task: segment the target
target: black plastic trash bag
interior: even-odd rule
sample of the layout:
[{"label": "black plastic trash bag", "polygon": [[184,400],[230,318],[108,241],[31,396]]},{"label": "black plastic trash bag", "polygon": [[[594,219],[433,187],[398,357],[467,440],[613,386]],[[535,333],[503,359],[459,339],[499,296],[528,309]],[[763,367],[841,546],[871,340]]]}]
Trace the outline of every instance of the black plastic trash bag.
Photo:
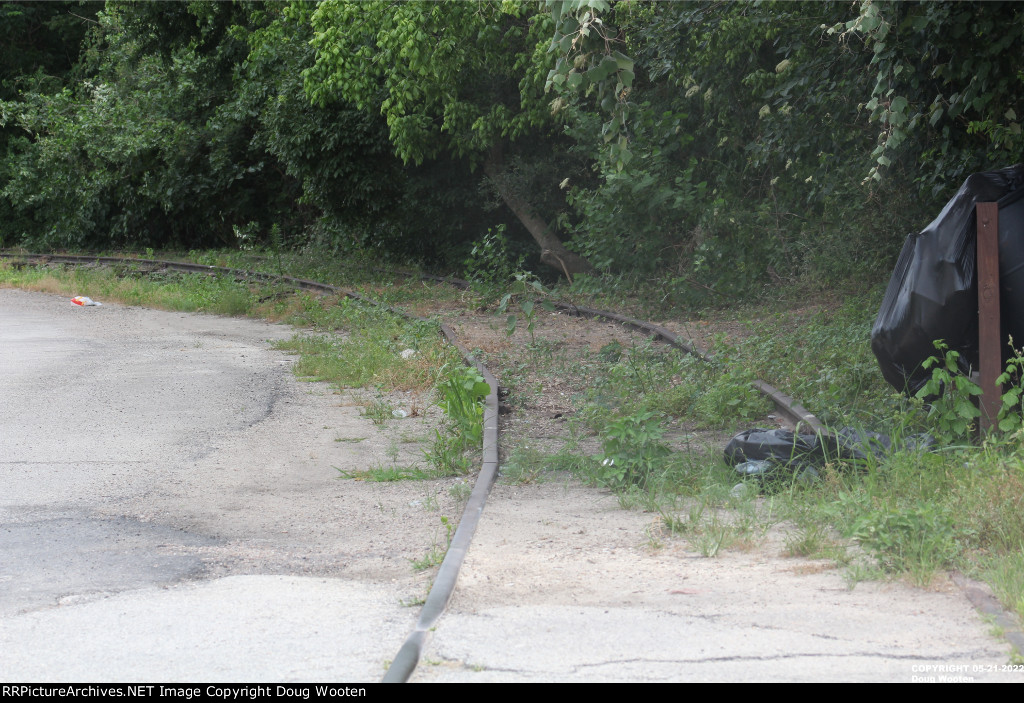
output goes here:
[{"label": "black plastic trash bag", "polygon": [[792,465],[805,462],[813,464],[818,463],[823,457],[817,435],[801,435],[788,430],[755,428],[740,433],[733,437],[726,446],[724,451],[727,462],[734,465],[749,461],[768,461],[778,465]]},{"label": "black plastic trash bag", "polygon": [[[895,449],[928,450],[937,446],[932,436],[921,434],[906,437],[896,446],[888,436],[876,432],[862,431],[846,426],[834,433],[808,434],[797,434],[790,430],[756,428],[741,432],[733,437],[724,449],[725,459],[731,465],[735,466],[750,462],[767,462],[774,467],[802,468],[819,467],[838,459],[861,462],[871,457],[882,457]],[[742,473],[757,473],[749,470]]]},{"label": "black plastic trash bag", "polygon": [[835,457],[856,461],[862,461],[870,457],[882,457],[894,451],[931,451],[937,448],[938,444],[934,437],[925,433],[920,433],[902,436],[895,441],[888,436],[877,432],[844,427],[833,433],[818,436],[819,443],[823,448],[825,457]]},{"label": "black plastic trash bag", "polygon": [[[975,203],[999,201],[999,238],[1002,324],[1004,336],[1011,335],[1019,343],[1024,343],[1024,199],[1024,163],[1012,167],[970,176],[937,217],[922,232],[908,236],[893,273],[872,331],[871,343],[885,379],[898,390],[914,395],[931,376],[920,364],[937,353],[933,342],[941,340],[960,354],[959,364],[965,373],[978,366],[978,316]],[[1009,358],[1010,350],[1007,346],[1003,358]]]}]

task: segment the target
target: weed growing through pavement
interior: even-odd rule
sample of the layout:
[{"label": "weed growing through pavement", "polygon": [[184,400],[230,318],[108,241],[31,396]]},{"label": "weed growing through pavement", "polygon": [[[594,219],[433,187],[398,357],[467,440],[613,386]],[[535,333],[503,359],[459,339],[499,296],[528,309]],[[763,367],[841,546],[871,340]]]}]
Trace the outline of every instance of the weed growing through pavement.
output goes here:
[{"label": "weed growing through pavement", "polygon": [[406,608],[419,607],[426,603],[426,595],[418,595],[399,599],[399,605]]},{"label": "weed growing through pavement", "polygon": [[393,416],[394,406],[386,399],[382,398],[378,398],[368,403],[363,409],[362,415],[370,419],[374,425],[381,426],[385,425]]},{"label": "weed growing through pavement", "polygon": [[404,466],[394,465],[377,465],[364,469],[356,470],[342,469],[338,467],[334,467],[339,473],[339,478],[361,481],[374,482],[390,482],[416,480],[430,480],[438,478],[435,472],[424,469],[417,465]]},{"label": "weed growing through pavement", "polygon": [[438,542],[438,535],[435,535],[434,543],[422,559],[412,560],[412,566],[415,571],[422,571],[441,564],[451,543],[454,533],[456,527],[448,517],[442,515],[440,518],[441,525],[445,533],[445,545],[442,549]]},{"label": "weed growing through pavement", "polygon": [[490,392],[490,387],[475,368],[451,363],[442,368],[441,380],[437,383],[438,404],[445,413],[444,427],[436,430],[434,443],[425,453],[425,457],[438,475],[460,475],[468,473],[471,463],[467,452],[479,450],[483,435],[483,400]]},{"label": "weed growing through pavement", "polygon": [[458,503],[465,503],[469,498],[473,490],[471,485],[460,481],[460,482],[453,484],[448,491],[450,496]]}]

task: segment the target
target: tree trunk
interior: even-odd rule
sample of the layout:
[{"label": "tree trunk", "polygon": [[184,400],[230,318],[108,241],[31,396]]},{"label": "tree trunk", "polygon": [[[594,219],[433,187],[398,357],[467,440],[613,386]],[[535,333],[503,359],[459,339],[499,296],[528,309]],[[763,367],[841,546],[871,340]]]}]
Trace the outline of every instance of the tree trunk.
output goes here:
[{"label": "tree trunk", "polygon": [[510,187],[504,175],[504,164],[500,144],[492,147],[484,165],[484,171],[496,188],[501,198],[538,244],[541,250],[541,261],[557,270],[562,271],[571,282],[574,273],[594,273],[594,267],[585,258],[566,249],[560,240],[543,220],[536,215],[529,203]]}]

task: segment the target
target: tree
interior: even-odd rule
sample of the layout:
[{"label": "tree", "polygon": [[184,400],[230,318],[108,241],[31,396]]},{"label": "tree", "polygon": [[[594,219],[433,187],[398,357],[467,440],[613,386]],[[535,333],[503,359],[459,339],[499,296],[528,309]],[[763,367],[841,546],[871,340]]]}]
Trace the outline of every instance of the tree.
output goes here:
[{"label": "tree", "polygon": [[[13,115],[25,107],[23,103],[34,95],[59,93],[72,78],[88,28],[95,23],[95,17],[101,6],[79,2],[8,2],[0,3],[0,34],[5,38],[0,44],[0,191],[18,173],[14,167],[18,154],[30,146],[31,140],[14,122]],[[0,195],[0,246],[5,237],[32,225]]]},{"label": "tree", "polygon": [[1019,162],[1024,146],[1021,121],[1024,116],[1024,74],[1020,59],[1024,52],[1024,5],[1016,2],[967,3],[945,2],[899,2],[862,0],[857,17],[832,25],[828,31],[855,45],[861,44],[870,50],[874,82],[863,104],[873,122],[879,125],[869,178],[880,181],[887,168],[901,156],[923,166],[921,181],[933,194],[960,182],[971,171]]},{"label": "tree", "polygon": [[19,101],[0,104],[1,124],[26,135],[5,161],[10,178],[2,185],[2,196],[19,217],[18,224],[27,240],[41,246],[107,247],[120,244],[198,246],[236,243],[235,228],[287,209],[281,205],[296,198],[294,184],[269,167],[253,142],[255,120],[249,115],[223,110],[234,98],[234,68],[246,55],[246,44],[228,35],[230,27],[247,19],[242,8],[224,3],[175,4],[165,9],[145,4],[111,4],[98,14],[94,34],[76,70],[82,79],[57,93],[27,92]]},{"label": "tree", "polygon": [[320,106],[342,99],[364,109],[378,110],[385,116],[394,150],[406,162],[421,163],[446,153],[468,160],[471,166],[481,166],[493,187],[541,248],[541,261],[569,275],[593,270],[588,260],[566,249],[549,224],[536,211],[530,199],[510,172],[508,156],[517,154],[517,141],[552,138],[556,125],[543,90],[550,59],[547,52],[552,32],[551,18],[532,3],[502,2],[388,2],[377,0],[369,2],[323,2],[312,15],[316,64],[304,73],[308,96]]},{"label": "tree", "polygon": [[[798,276],[808,267],[846,277],[850,271],[884,270],[920,211],[907,202],[906,169],[894,170],[892,179],[870,191],[861,185],[874,135],[866,112],[858,106],[874,82],[870,53],[839,43],[826,29],[851,13],[847,2],[636,2],[609,4],[600,0],[562,0],[549,3],[559,22],[555,42],[559,60],[549,79],[580,142],[589,133],[601,150],[601,182],[595,187],[576,187],[571,194],[579,216],[574,244],[600,266],[632,270],[674,270],[679,278],[724,293],[743,293],[769,277]],[[595,101],[600,109],[596,114],[585,112]]]}]

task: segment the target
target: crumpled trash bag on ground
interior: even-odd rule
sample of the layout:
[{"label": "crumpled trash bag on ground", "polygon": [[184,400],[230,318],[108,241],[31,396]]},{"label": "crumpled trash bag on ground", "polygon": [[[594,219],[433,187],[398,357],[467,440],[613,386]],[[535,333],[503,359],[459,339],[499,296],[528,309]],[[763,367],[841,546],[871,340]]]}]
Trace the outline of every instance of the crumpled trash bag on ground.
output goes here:
[{"label": "crumpled trash bag on ground", "polygon": [[811,477],[817,476],[816,468],[821,468],[830,461],[843,460],[862,462],[871,457],[881,457],[897,449],[928,449],[936,445],[935,439],[927,435],[911,435],[895,446],[891,438],[883,434],[846,427],[829,434],[799,434],[790,430],[757,428],[746,430],[734,436],[726,446],[724,452],[726,461],[745,477],[765,476],[778,473],[784,469]]},{"label": "crumpled trash bag on ground", "polygon": [[77,296],[71,299],[72,303],[79,306],[102,306],[102,303],[94,301],[90,298],[86,296]]},{"label": "crumpled trash bag on ground", "polygon": [[[912,395],[921,389],[931,376],[920,364],[937,353],[933,342],[941,340],[960,354],[959,362],[965,374],[978,367],[978,309],[976,247],[977,236],[975,206],[977,202],[999,201],[999,243],[1003,340],[1012,335],[1017,344],[1024,344],[1024,198],[1024,163],[1003,169],[971,175],[935,219],[921,232],[907,237],[891,278],[871,334],[871,345],[885,379],[899,391]],[[1009,358],[1009,347],[1004,350],[1004,361]]]}]

